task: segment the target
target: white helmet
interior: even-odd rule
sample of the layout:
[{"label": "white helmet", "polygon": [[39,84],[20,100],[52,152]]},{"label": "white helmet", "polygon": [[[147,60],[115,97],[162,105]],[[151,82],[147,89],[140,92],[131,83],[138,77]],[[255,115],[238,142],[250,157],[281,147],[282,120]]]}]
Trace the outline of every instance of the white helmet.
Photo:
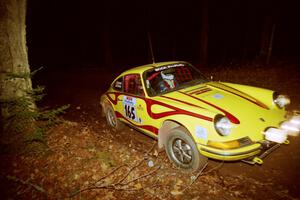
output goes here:
[{"label": "white helmet", "polygon": [[161,75],[164,80],[173,80],[174,79],[174,75],[170,74],[166,75],[162,72],[161,71]]}]

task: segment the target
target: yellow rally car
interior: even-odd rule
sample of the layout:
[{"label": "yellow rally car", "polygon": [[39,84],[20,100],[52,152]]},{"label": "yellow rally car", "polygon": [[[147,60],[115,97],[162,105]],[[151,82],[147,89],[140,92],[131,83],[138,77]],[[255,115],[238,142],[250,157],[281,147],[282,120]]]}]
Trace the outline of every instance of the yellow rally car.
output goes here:
[{"label": "yellow rally car", "polygon": [[125,123],[150,136],[158,139],[158,146],[165,149],[170,160],[183,169],[193,171],[203,166],[207,162],[207,158],[227,161],[242,160],[252,164],[257,163],[261,164],[264,157],[275,149],[282,143],[288,143],[287,135],[299,135],[300,123],[300,115],[296,112],[286,112],[285,107],[291,102],[286,95],[280,95],[273,91],[265,89],[243,85],[221,82],[214,82],[205,78],[197,69],[187,62],[162,62],[133,68],[124,72],[115,79],[106,93],[101,96],[101,106],[108,123],[114,130],[120,130]]}]

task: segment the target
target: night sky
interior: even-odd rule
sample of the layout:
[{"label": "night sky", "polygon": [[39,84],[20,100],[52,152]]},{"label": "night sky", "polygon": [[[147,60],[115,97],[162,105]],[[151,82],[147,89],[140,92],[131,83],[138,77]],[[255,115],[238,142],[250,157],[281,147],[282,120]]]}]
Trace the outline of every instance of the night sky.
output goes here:
[{"label": "night sky", "polygon": [[203,17],[206,12],[208,32],[208,61],[206,65],[211,66],[244,61],[251,62],[257,58],[261,44],[261,35],[268,22],[275,25],[272,60],[296,60],[300,52],[300,33],[298,7],[294,1],[263,1],[253,0],[249,1],[233,0],[208,0],[207,6],[203,0],[191,1],[161,1],[124,1],[119,0],[111,1],[94,1],[48,0],[44,1],[36,0],[28,0],[27,19],[27,43],[30,63],[32,70],[41,67],[100,67],[123,66],[133,66],[150,63],[151,59],[148,36],[150,35],[152,42],[155,61],[184,60],[197,64],[201,62],[199,55],[201,44],[200,36],[203,29]]}]

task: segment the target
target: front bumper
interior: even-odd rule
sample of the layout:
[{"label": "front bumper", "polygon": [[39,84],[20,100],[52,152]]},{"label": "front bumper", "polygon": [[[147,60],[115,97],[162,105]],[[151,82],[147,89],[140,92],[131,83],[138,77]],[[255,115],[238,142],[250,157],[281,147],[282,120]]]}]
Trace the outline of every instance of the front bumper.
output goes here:
[{"label": "front bumper", "polygon": [[211,147],[204,145],[198,144],[198,150],[199,148],[201,154],[207,157],[214,159],[226,161],[231,161],[240,160],[257,155],[258,154],[262,151],[262,145],[259,143],[254,143],[254,144],[247,146],[239,148],[233,149],[219,149]]},{"label": "front bumper", "polygon": [[210,158],[225,161],[232,161],[241,160],[249,164],[261,164],[263,163],[262,159],[263,159],[279,147],[280,147],[280,144],[278,143],[267,141],[261,141],[263,142],[255,143],[254,144],[244,147],[235,149],[225,150],[218,149],[210,147],[204,145],[200,145],[200,150],[201,154]]}]

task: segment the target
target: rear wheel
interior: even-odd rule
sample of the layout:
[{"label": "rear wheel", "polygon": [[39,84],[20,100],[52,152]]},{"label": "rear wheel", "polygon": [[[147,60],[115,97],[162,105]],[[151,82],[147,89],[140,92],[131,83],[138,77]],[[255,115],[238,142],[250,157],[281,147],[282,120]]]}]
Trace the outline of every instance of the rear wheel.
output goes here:
[{"label": "rear wheel", "polygon": [[187,130],[182,127],[178,127],[180,128],[176,128],[172,129],[168,135],[166,144],[165,146],[167,154],[170,160],[177,166],[188,171],[194,171],[200,168],[204,167],[204,166],[207,162],[208,158],[200,154],[194,141],[189,134]]},{"label": "rear wheel", "polygon": [[116,118],[115,112],[114,110],[111,106],[107,106],[106,109],[106,113],[105,111],[106,117],[106,119],[109,126],[115,130],[121,130],[124,126],[123,122],[122,122]]}]

